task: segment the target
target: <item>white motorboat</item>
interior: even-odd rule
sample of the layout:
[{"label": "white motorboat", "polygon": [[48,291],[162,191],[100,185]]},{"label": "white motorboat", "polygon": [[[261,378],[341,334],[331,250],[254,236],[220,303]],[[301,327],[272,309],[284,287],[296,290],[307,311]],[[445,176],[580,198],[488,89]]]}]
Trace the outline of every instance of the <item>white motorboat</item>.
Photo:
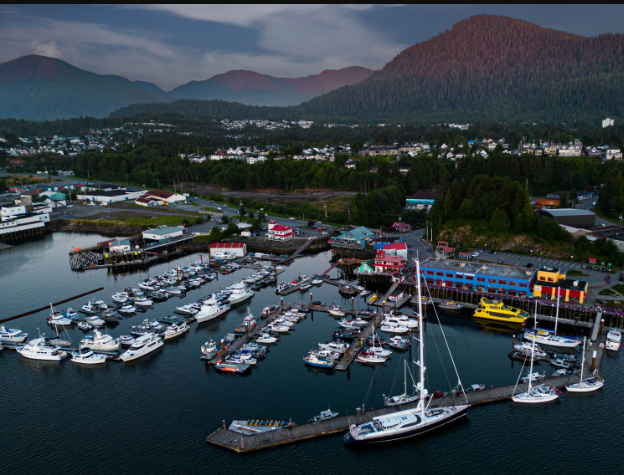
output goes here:
[{"label": "white motorboat", "polygon": [[[549,387],[542,385],[532,387],[531,383],[545,376],[533,372],[534,358],[534,352],[535,342],[533,342],[530,364],[529,373],[526,377],[520,379],[526,379],[527,385],[528,386],[527,391],[516,395],[512,395],[512,401],[516,403],[527,404],[540,404],[552,402],[558,399],[560,393],[558,389]],[[536,301],[535,312],[535,325],[537,325],[537,303]]]},{"label": "white motorboat", "polygon": [[318,345],[320,350],[330,350],[338,353],[343,354],[346,352],[347,344],[339,342],[333,341],[324,344],[320,343]]},{"label": "white motorboat", "polygon": [[132,305],[124,305],[118,309],[118,312],[124,314],[131,314],[136,313],[136,308]]},{"label": "white motorboat", "polygon": [[259,344],[273,344],[277,342],[277,338],[274,337],[269,334],[265,333],[263,333],[254,341]]},{"label": "white motorboat", "polygon": [[325,411],[321,411],[320,415],[315,416],[308,421],[308,423],[317,423],[337,417],[340,414],[337,412],[333,412],[329,409]]},{"label": "white motorboat", "polygon": [[160,288],[156,285],[148,282],[143,282],[138,285],[140,289],[148,291],[155,291],[159,289]]},{"label": "white motorboat", "polygon": [[94,327],[99,327],[104,325],[105,321],[98,316],[94,315],[95,316],[88,317],[85,322]]},{"label": "white motorboat", "polygon": [[11,343],[22,343],[26,341],[28,337],[28,334],[19,329],[7,329],[2,325],[0,328],[0,342]]},{"label": "white motorboat", "polygon": [[136,306],[145,307],[149,307],[153,306],[153,301],[144,297],[140,297],[136,299],[135,300],[133,304]]},{"label": "white motorboat", "polygon": [[272,323],[266,327],[268,331],[273,331],[279,333],[285,333],[289,332],[290,328],[289,326]]},{"label": "white motorboat", "polygon": [[231,305],[236,304],[244,301],[251,298],[255,295],[255,291],[248,289],[243,289],[236,288],[232,292],[228,299]]},{"label": "white motorboat", "polygon": [[99,310],[99,306],[94,304],[89,299],[88,303],[82,306],[81,309],[82,312],[85,313],[92,315],[97,314]]},{"label": "white motorboat", "polygon": [[530,372],[530,373],[520,379],[523,383],[532,382],[536,382],[545,377],[545,373],[534,372]]},{"label": "white motorboat", "polygon": [[316,279],[311,282],[314,285],[321,286],[319,285],[323,284],[323,280],[321,279]]},{"label": "white motorboat", "polygon": [[68,314],[69,310],[74,313],[70,308],[63,313],[56,312],[50,303],[50,310],[51,308],[50,314],[47,320],[49,325],[56,326],[68,326],[72,324],[72,318]]},{"label": "white motorboat", "polygon": [[345,315],[345,313],[341,310],[338,308],[330,308],[329,310],[329,314],[335,317],[344,317]]},{"label": "white motorboat", "polygon": [[391,314],[386,314],[384,319],[381,323],[387,325],[392,325],[405,326],[409,328],[416,329],[418,326],[418,320],[401,314],[397,315]]},{"label": "white motorboat", "polygon": [[618,343],[613,341],[607,340],[605,343],[605,348],[610,351],[618,351],[620,348],[620,343]]},{"label": "white motorboat", "polygon": [[197,304],[187,304],[176,308],[176,313],[190,315],[195,316],[199,311]]},{"label": "white motorboat", "polygon": [[285,326],[292,327],[294,326],[294,322],[287,318],[283,317],[280,317],[274,320],[274,324],[282,325]]},{"label": "white motorboat", "polygon": [[28,359],[47,361],[60,361],[66,357],[67,353],[57,347],[47,344],[44,337],[30,341],[25,345],[15,347],[16,351],[22,356]]},{"label": "white motorboat", "polygon": [[362,352],[356,357],[355,361],[360,363],[369,364],[378,364],[385,363],[388,358],[383,356],[378,355],[373,353],[366,352]]},{"label": "white motorboat", "polygon": [[380,329],[381,331],[385,333],[402,334],[409,332],[409,328],[405,326],[404,326],[382,325]]},{"label": "white motorboat", "polygon": [[120,359],[125,362],[131,361],[145,356],[157,350],[164,345],[163,340],[153,333],[146,333],[137,338],[129,349],[120,355]]},{"label": "white motorboat", "polygon": [[618,344],[618,347],[621,342],[622,336],[620,330],[615,328],[612,328],[607,334],[606,338],[607,340]]},{"label": "white motorboat", "polygon": [[363,297],[364,297],[370,294],[371,292],[368,290],[365,290],[361,291],[359,295]]},{"label": "white motorboat", "polygon": [[116,341],[122,346],[127,347],[131,346],[135,341],[135,340],[132,336],[128,335],[120,335],[122,336],[118,337]]},{"label": "white motorboat", "polygon": [[80,343],[79,348],[88,348],[92,350],[101,351],[118,351],[120,343],[111,336],[107,334],[102,333],[96,329],[93,335],[88,335],[83,338]]},{"label": "white motorboat", "polygon": [[108,309],[108,305],[102,300],[97,300],[93,302],[93,305],[97,306],[100,310],[104,310]]},{"label": "white motorboat", "polygon": [[230,310],[230,304],[225,304],[203,305],[200,311],[194,316],[199,323],[211,320],[218,317],[223,314]]},{"label": "white motorboat", "polygon": [[[419,334],[417,340],[419,345],[418,366],[420,370],[420,377],[416,388],[419,394],[419,400],[416,408],[390,413],[375,417],[370,421],[358,425],[352,424],[343,440],[345,444],[360,444],[384,442],[400,440],[427,433],[439,427],[445,426],[465,416],[470,406],[467,404],[451,406],[443,406],[433,409],[429,408],[427,400],[428,393],[425,387],[425,373],[426,369],[425,362],[423,326],[419,324]],[[417,285],[419,310],[418,314],[422,316],[421,283],[419,278]],[[416,275],[420,275],[420,262],[416,259]]]},{"label": "white motorboat", "polygon": [[72,357],[71,361],[78,364],[93,365],[100,364],[104,364],[107,358],[105,355],[95,354],[91,349],[87,348],[81,348],[80,350],[72,352]]},{"label": "white motorboat", "polygon": [[182,322],[179,324],[173,324],[168,327],[165,331],[163,336],[165,340],[175,338],[190,330],[186,322]]},{"label": "white motorboat", "polygon": [[596,391],[604,386],[604,382],[601,378],[597,377],[592,377],[583,379],[584,373],[584,367],[586,342],[586,338],[585,336],[583,346],[583,355],[581,367],[580,377],[580,381],[572,384],[566,385],[566,391],[574,393],[584,393]]},{"label": "white motorboat", "polygon": [[77,326],[78,328],[79,329],[83,331],[89,331],[93,329],[92,325],[86,322],[79,322]]},{"label": "white motorboat", "polygon": [[404,360],[404,393],[400,395],[389,397],[384,396],[383,394],[384,404],[387,407],[396,406],[406,404],[417,401],[420,397],[418,393],[417,386],[410,371],[410,376],[412,379],[412,386],[414,390],[413,394],[409,395],[407,391],[407,375],[409,368],[406,360]]},{"label": "white motorboat", "polygon": [[129,302],[130,300],[129,296],[124,292],[120,292],[112,295],[112,299],[114,303],[119,304],[125,304]]}]

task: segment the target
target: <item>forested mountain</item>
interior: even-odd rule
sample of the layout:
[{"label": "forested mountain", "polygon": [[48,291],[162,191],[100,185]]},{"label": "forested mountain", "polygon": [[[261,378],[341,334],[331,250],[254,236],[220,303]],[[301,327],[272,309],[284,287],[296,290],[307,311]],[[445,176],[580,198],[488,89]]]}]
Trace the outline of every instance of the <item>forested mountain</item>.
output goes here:
[{"label": "forested mountain", "polygon": [[169,101],[170,99],[164,94],[148,90],[129,80],[118,76],[103,76],[79,69],[61,60],[35,55],[30,55],[0,64],[0,118],[10,118],[40,120],[51,120],[84,116],[104,117],[111,111],[129,104],[138,102]]},{"label": "forested mountain", "polygon": [[220,74],[204,81],[192,81],[169,92],[170,96],[176,98],[208,100],[220,100],[238,102],[250,105],[263,105],[280,106],[295,105],[311,98],[346,85],[354,84],[370,76],[374,71],[361,67],[351,67],[338,70],[326,70],[319,74],[300,78],[280,78],[261,74],[251,71],[230,71],[224,74]]},{"label": "forested mountain", "polygon": [[457,23],[452,29],[406,49],[381,69],[358,84],[347,86],[315,98],[299,106],[284,108],[242,108],[236,104],[231,104],[232,112],[226,113],[228,105],[192,101],[167,105],[137,105],[115,112],[115,116],[147,112],[177,112],[189,116],[212,115],[221,111],[229,117],[246,118],[311,118],[462,120],[570,120],[583,117],[624,116],[624,34],[607,34],[589,38],[540,27],[523,21],[501,16],[479,15]]},{"label": "forested mountain", "polygon": [[149,82],[137,80],[136,80],[132,82],[142,87],[147,90],[161,93],[166,94],[166,92],[158,86],[156,84]]}]

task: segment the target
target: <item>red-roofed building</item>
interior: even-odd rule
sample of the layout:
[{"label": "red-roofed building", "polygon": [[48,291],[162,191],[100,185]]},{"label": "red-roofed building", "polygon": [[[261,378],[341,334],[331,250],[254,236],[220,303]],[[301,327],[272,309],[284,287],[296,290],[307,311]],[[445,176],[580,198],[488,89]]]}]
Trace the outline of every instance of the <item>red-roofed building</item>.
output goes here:
[{"label": "red-roofed building", "polygon": [[212,243],[210,246],[210,252],[211,256],[219,252],[227,252],[236,256],[237,257],[243,257],[247,255],[246,243],[234,242],[221,242],[219,243]]},{"label": "red-roofed building", "polygon": [[385,254],[383,250],[379,250],[375,259],[374,264],[376,273],[395,273],[400,271],[405,265],[404,259],[398,256],[394,256]]},{"label": "red-roofed building", "polygon": [[391,227],[394,231],[399,232],[411,232],[412,228],[410,227],[412,226],[407,223],[401,222],[394,222]]},{"label": "red-roofed building", "polygon": [[395,243],[393,244],[388,244],[383,246],[382,248],[386,255],[398,256],[402,258],[407,262],[408,253],[408,249],[406,243]]},{"label": "red-roofed building", "polygon": [[283,241],[291,239],[295,236],[294,235],[293,228],[284,225],[276,224],[273,219],[268,225],[268,231],[265,238],[270,239]]}]

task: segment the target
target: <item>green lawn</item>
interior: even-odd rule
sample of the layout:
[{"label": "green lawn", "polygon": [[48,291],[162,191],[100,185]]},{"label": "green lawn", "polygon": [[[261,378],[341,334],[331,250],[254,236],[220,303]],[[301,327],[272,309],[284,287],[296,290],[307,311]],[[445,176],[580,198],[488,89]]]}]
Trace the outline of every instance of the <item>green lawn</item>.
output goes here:
[{"label": "green lawn", "polygon": [[619,296],[619,294],[608,288],[607,289],[603,289],[600,293],[599,291],[599,295],[608,296]]},{"label": "green lawn", "polygon": [[93,220],[77,219],[70,220],[70,222],[85,225],[90,225],[110,227],[118,226],[139,227],[146,227],[151,228],[164,225],[167,226],[178,226],[189,223],[189,224],[194,222],[194,218],[190,217],[176,216],[167,216],[161,215],[153,218],[147,217],[130,217],[126,218],[122,217],[118,217],[113,219],[97,219]]},{"label": "green lawn", "polygon": [[566,275],[569,276],[586,276],[589,275],[582,272],[577,270],[572,269],[568,271],[567,271]]},{"label": "green lawn", "polygon": [[613,286],[612,289],[618,292],[623,295],[624,295],[624,284],[617,284]]}]

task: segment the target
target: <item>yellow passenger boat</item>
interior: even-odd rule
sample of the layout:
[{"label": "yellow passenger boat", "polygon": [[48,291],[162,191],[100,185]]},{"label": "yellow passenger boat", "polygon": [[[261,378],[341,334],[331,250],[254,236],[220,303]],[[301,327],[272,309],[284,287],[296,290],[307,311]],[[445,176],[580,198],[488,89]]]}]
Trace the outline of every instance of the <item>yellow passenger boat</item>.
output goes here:
[{"label": "yellow passenger boat", "polygon": [[524,325],[526,321],[530,316],[529,313],[516,308],[505,305],[502,301],[496,300],[489,300],[485,298],[482,298],[479,306],[473,315],[474,319],[495,321],[509,323]]}]

